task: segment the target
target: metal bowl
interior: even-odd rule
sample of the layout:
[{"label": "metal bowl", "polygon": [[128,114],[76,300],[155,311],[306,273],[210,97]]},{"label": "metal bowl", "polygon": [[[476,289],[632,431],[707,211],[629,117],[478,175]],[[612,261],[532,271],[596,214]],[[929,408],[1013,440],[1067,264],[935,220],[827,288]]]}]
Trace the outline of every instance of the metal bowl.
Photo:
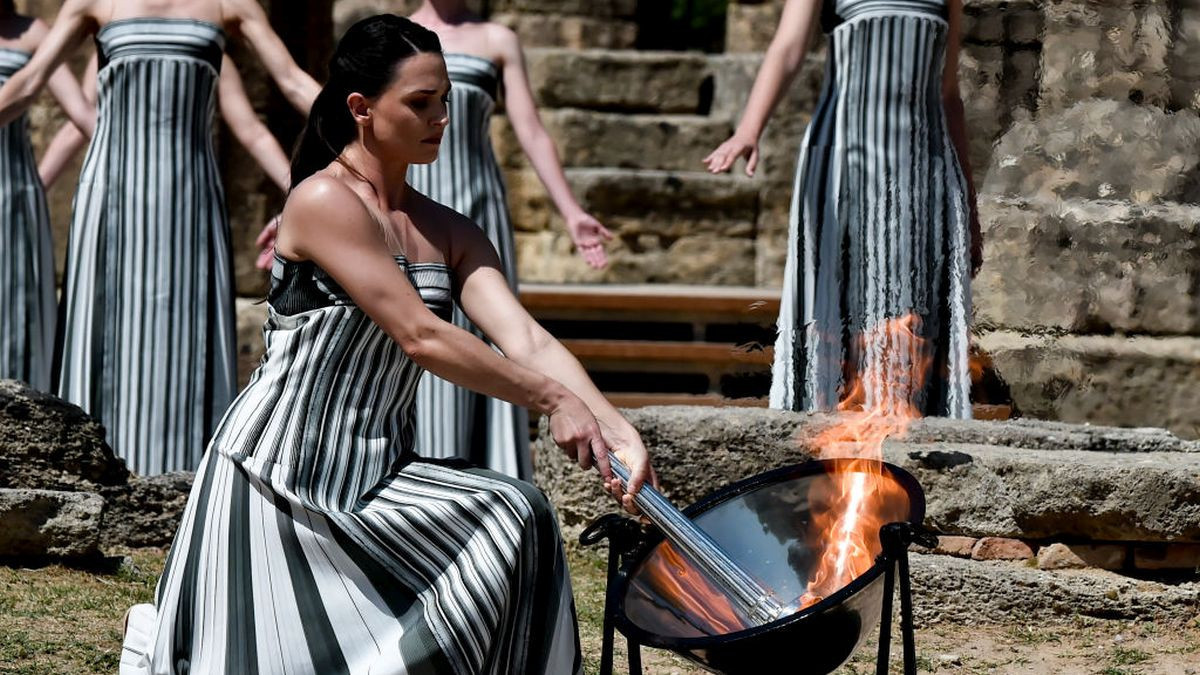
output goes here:
[{"label": "metal bowl", "polygon": [[[884,592],[884,573],[888,564],[877,559],[871,567],[823,600],[766,624],[747,628],[739,626],[727,631],[688,610],[676,597],[661,593],[649,573],[673,552],[659,533],[649,537],[640,549],[629,556],[608,588],[610,607],[616,607],[614,621],[623,634],[641,645],[672,650],[707,669],[727,674],[776,672],[783,666],[789,673],[828,673],[845,664],[879,622]],[[785,600],[799,598],[807,589],[810,570],[819,557],[821,541],[812,541],[808,529],[811,517],[809,495],[814,483],[840,471],[862,470],[864,462],[851,469],[837,460],[817,460],[764,473],[728,486],[684,509],[737,563]],[[866,470],[880,473],[901,488],[880,510],[884,522],[906,521],[920,525],[925,513],[924,493],[915,479],[901,468],[881,462],[870,462]]]}]

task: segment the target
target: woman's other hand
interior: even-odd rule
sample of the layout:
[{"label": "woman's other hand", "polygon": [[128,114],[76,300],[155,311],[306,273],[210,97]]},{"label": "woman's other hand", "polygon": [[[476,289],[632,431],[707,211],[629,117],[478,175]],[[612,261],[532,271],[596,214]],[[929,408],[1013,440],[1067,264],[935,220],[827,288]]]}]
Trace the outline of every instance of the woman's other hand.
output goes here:
[{"label": "woman's other hand", "polygon": [[587,212],[581,212],[566,219],[566,227],[580,255],[591,268],[602,269],[608,264],[604,243],[612,239],[614,235],[596,219]]},{"label": "woman's other hand", "polygon": [[703,160],[710,173],[721,173],[729,170],[738,158],[743,158],[747,160],[745,171],[747,176],[753,176],[759,159],[759,153],[758,140],[736,132]]},{"label": "woman's other hand", "polygon": [[268,271],[272,268],[279,222],[281,217],[277,215],[264,226],[254,243],[259,247],[260,252],[256,260],[255,267],[261,270]]}]

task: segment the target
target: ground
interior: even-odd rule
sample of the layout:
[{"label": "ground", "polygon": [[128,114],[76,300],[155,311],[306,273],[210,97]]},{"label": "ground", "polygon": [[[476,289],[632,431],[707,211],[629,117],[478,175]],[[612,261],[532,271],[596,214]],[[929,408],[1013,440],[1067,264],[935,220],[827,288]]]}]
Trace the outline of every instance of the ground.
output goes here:
[{"label": "ground", "polygon": [[[149,600],[166,554],[158,550],[124,551],[128,562],[112,572],[68,568],[56,565],[37,568],[0,567],[0,673],[16,675],[67,675],[79,673],[115,673],[118,664],[121,616],[128,605]],[[918,661],[920,672],[959,673],[1052,673],[1056,675],[1097,675],[1152,674],[1200,675],[1200,627],[1199,623],[1168,625],[1146,622],[1123,622],[1078,618],[1068,623],[976,626],[940,625],[925,627],[917,631]],[[605,566],[595,557],[573,553],[571,563],[588,674],[598,669]],[[669,675],[705,672],[669,652],[644,650],[645,673]],[[874,640],[861,649],[839,675],[874,673]],[[901,672],[897,662],[892,672]]]}]

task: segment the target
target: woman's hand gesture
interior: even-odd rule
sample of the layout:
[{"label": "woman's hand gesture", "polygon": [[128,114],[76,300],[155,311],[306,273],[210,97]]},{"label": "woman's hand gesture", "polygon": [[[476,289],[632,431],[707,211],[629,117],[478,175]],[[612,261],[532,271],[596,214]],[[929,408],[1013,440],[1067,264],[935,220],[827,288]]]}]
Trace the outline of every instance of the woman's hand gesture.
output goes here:
[{"label": "woman's hand gesture", "polygon": [[749,137],[739,132],[736,132],[703,160],[710,173],[721,173],[729,170],[738,158],[743,158],[747,160],[745,171],[747,176],[753,176],[759,159],[759,148],[758,139]]}]

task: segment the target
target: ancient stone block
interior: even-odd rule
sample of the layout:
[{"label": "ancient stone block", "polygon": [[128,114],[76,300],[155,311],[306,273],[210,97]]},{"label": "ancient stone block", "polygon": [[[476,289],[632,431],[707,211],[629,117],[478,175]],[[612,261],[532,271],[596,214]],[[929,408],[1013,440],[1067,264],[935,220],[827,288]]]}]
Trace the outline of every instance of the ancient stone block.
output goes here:
[{"label": "ancient stone block", "polygon": [[81,558],[95,555],[104,508],[104,499],[96,493],[0,488],[0,520],[4,525],[0,530],[0,557],[44,557]]},{"label": "ancient stone block", "polygon": [[1134,206],[1126,202],[1072,200],[1047,203],[985,198],[981,203],[981,220],[984,233],[984,264],[973,285],[977,324],[1024,330],[1054,329],[1081,332],[1121,332],[1177,335],[1200,333],[1200,309],[1193,290],[1200,281],[1200,207],[1175,205]]},{"label": "ancient stone block", "polygon": [[106,548],[114,546],[133,547],[155,546],[161,547],[170,545],[178,528],[195,475],[189,472],[176,472],[147,477],[132,477],[128,485],[106,490],[105,494],[108,504],[103,528],[100,535],[101,544]]},{"label": "ancient stone block", "polygon": [[633,47],[637,39],[638,25],[631,21],[615,19],[601,19],[578,16],[566,16],[555,14],[526,14],[504,13],[490,16],[491,21],[508,27],[517,33],[523,47],[562,47],[574,49],[602,48],[607,49],[628,49]]},{"label": "ancient stone block", "polygon": [[1131,5],[1123,2],[1102,3],[1077,0],[1063,0],[1044,4],[1045,20],[1042,59],[1041,105],[1046,110],[1066,107],[1079,100],[1096,97],[1135,101],[1163,107],[1171,98],[1167,62],[1170,39],[1170,6],[1165,0],[1149,0]]},{"label": "ancient stone block", "polygon": [[1017,539],[997,537],[984,537],[977,540],[971,551],[971,558],[975,560],[1027,560],[1034,557],[1033,552],[1029,545]]},{"label": "ancient stone block", "polygon": [[972,556],[972,552],[979,540],[973,537],[969,537],[949,535],[938,536],[938,545],[932,549],[931,553],[968,558]]},{"label": "ancient stone block", "polygon": [[1040,112],[1036,119],[1024,119],[1013,124],[998,141],[984,187],[984,192],[1029,198],[1062,199],[1076,197],[1092,199],[1122,199],[1142,203],[1165,201],[1194,202],[1200,200],[1200,118],[1192,110],[1167,113],[1150,106],[1139,106],[1127,101],[1093,100],[1076,103],[1066,110]]},{"label": "ancient stone block", "polygon": [[730,3],[727,8],[726,23],[725,53],[745,53],[764,52],[775,34],[784,3],[780,2],[766,2],[759,4],[750,4]]},{"label": "ancient stone block", "polygon": [[1200,437],[1200,393],[1194,384],[1200,375],[1200,339],[1096,336],[1030,337],[1008,332],[997,332],[981,335],[977,343],[992,356],[998,372],[1008,384],[1015,404],[1028,416],[1074,422],[1090,422],[1131,426],[1160,426],[1189,438]]},{"label": "ancient stone block", "polygon": [[1200,112],[1200,7],[1187,3],[1178,3],[1178,17],[1174,26],[1174,34],[1168,63],[1171,79],[1172,105],[1178,108],[1189,108],[1196,112]]},{"label": "ancient stone block", "polygon": [[116,457],[106,442],[104,428],[79,408],[52,395],[32,390],[22,383],[10,380],[0,380],[0,488],[16,488],[97,491],[100,487],[123,484],[129,475],[123,460]]},{"label": "ancient stone block", "polygon": [[[656,115],[604,113],[570,109],[549,109],[541,114],[545,127],[555,142],[564,167],[596,167],[696,171],[703,168],[700,160],[730,135],[731,127],[727,121],[694,115]],[[506,118],[498,115],[493,122],[492,133],[497,159],[506,167],[527,168],[529,162]]]},{"label": "ancient stone block", "polygon": [[1092,570],[1085,573],[1068,573],[1035,569],[1021,563],[963,560],[948,556],[914,555],[911,560],[915,615],[918,626],[941,622],[955,622],[959,624],[1033,622],[1041,625],[1054,620],[1070,621],[1082,616],[1112,619],[1160,621],[1191,621],[1200,607],[1200,583],[1161,583],[1136,579],[1103,570]]},{"label": "ancient stone block", "polygon": [[526,50],[530,80],[539,105],[550,107],[575,107],[628,112],[699,113],[707,92],[711,88],[704,57],[697,54],[682,53],[551,49]]},{"label": "ancient stone block", "polygon": [[1089,567],[1112,570],[1120,569],[1124,566],[1127,550],[1126,546],[1112,544],[1100,545],[1053,543],[1039,548],[1037,555],[1037,564],[1039,569],[1047,570],[1062,569],[1080,569]]}]

